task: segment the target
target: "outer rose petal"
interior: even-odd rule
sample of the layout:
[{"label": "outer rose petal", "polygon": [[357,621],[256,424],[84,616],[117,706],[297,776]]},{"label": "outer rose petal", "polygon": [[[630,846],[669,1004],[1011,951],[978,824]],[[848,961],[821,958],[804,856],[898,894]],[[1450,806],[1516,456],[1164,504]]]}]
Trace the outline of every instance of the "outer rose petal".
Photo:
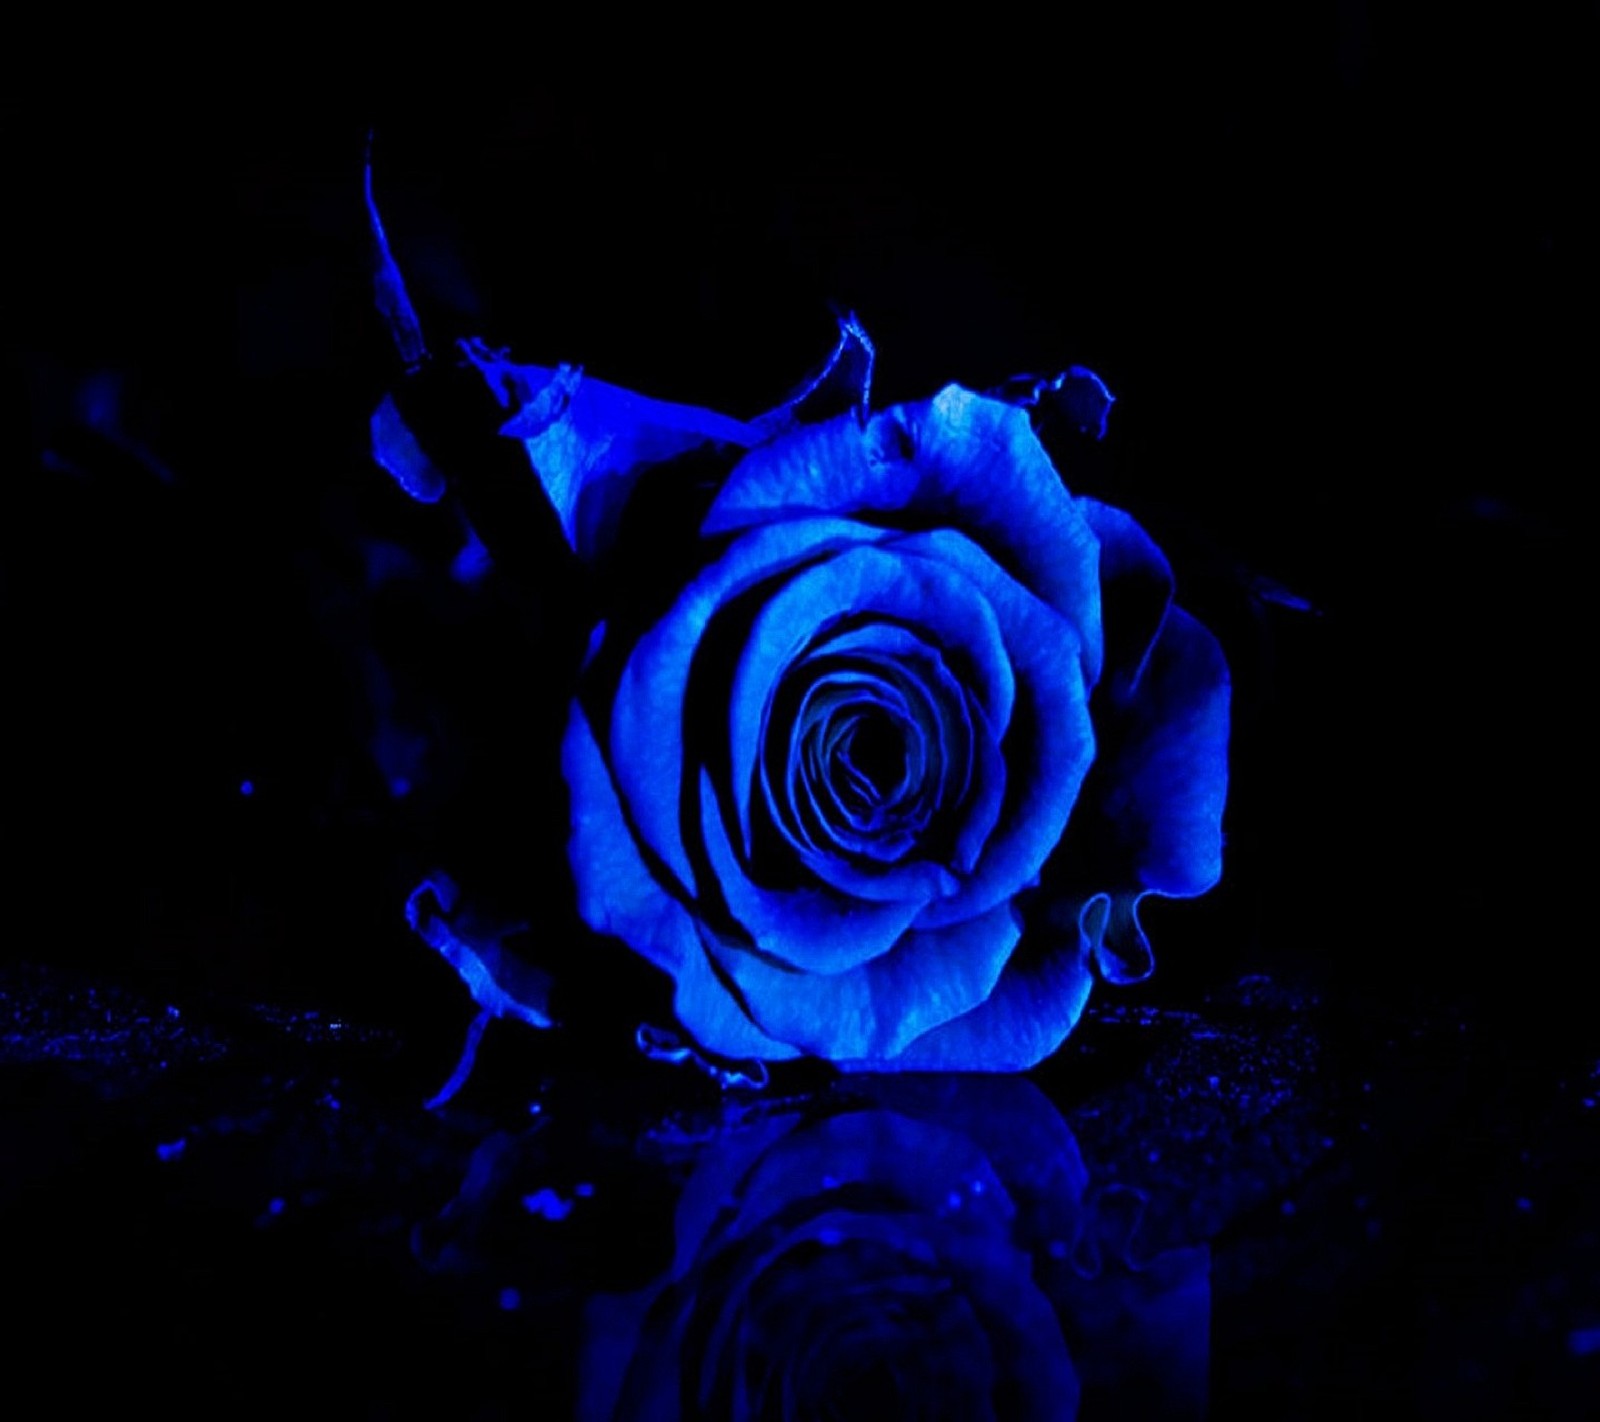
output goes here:
[{"label": "outer rose petal", "polygon": [[791,1059],[802,1054],[796,1046],[767,1036],[750,1018],[732,992],[722,983],[712,962],[707,944],[715,941],[715,934],[700,924],[701,942],[686,956],[677,973],[674,1010],[679,1022],[703,1048],[714,1054],[738,1060],[752,1059],[770,1061]]},{"label": "outer rose petal", "polygon": [[908,931],[888,952],[844,973],[803,975],[774,966],[736,945],[722,944],[711,949],[716,961],[741,990],[748,1012],[765,1032],[810,1054],[832,1060],[892,1058],[920,1034],[982,1003],[991,993],[1020,936],[1020,923],[1010,903],[1003,903],[976,917],[941,929]]},{"label": "outer rose petal", "polygon": [[613,934],[663,970],[676,974],[699,945],[693,922],[686,909],[661,886],[646,866],[624,814],[592,730],[582,708],[573,703],[563,744],[562,769],[572,799],[569,858],[575,879],[579,914],[596,932]]},{"label": "outer rose petal", "polygon": [[563,747],[563,768],[572,796],[572,833],[569,848],[581,916],[596,932],[612,934],[674,977],[676,984],[675,1011],[680,1022],[708,1051],[732,1058],[787,1059],[798,1055],[796,1048],[762,1034],[715,976],[690,913],[650,874],[628,826],[587,718],[576,704],[572,708]]},{"label": "outer rose petal", "polygon": [[966,531],[1016,578],[1052,605],[1080,632],[1084,677],[1090,685],[1099,678],[1101,654],[1097,540],[1034,433],[1024,411],[952,385],[930,401],[894,407],[861,425],[851,416],[835,419],[754,450],[737,464],[708,513],[703,532],[713,534],[820,515],[906,513],[915,524],[940,523]]},{"label": "outer rose petal", "polygon": [[1181,609],[1173,606],[1168,613],[1136,689],[1126,705],[1096,719],[1104,727],[1101,757],[1084,788],[1082,813],[1075,819],[1062,853],[1068,858],[1080,852],[1125,883],[1168,896],[1187,897],[1203,893],[1217,882],[1221,872],[1221,820],[1226,794],[1230,682],[1224,657],[1212,633]]},{"label": "outer rose petal", "polygon": [[585,375],[582,369],[564,365],[556,368],[517,364],[479,342],[470,342],[463,349],[503,405],[516,411],[499,432],[522,442],[572,550],[587,563],[610,553],[624,510],[640,478],[656,465],[692,449],[712,444],[745,450],[765,438],[760,428],[705,409],[657,400]]},{"label": "outer rose petal", "polygon": [[1125,511],[1082,497],[1077,503],[1100,542],[1100,573],[1106,656],[1105,680],[1121,691],[1138,681],[1167,614],[1173,595],[1173,574],[1165,556],[1141,526]]},{"label": "outer rose petal", "polygon": [[1091,987],[1090,945],[1081,930],[1077,941],[1048,945],[1030,940],[1013,956],[992,993],[974,1009],[916,1039],[893,1058],[840,1061],[837,1065],[848,1071],[896,1070],[1025,1071],[1059,1048],[1081,1015]]}]

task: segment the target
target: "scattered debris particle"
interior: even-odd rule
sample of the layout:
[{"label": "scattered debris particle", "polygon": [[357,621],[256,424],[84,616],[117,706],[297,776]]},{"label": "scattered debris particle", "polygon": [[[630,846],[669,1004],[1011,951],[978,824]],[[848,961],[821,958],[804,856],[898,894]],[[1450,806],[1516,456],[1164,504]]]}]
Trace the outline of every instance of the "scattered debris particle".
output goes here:
[{"label": "scattered debris particle", "polygon": [[573,1202],[566,1199],[549,1187],[543,1187],[532,1194],[523,1197],[522,1203],[527,1212],[535,1216],[556,1222],[564,1221],[573,1209]]}]

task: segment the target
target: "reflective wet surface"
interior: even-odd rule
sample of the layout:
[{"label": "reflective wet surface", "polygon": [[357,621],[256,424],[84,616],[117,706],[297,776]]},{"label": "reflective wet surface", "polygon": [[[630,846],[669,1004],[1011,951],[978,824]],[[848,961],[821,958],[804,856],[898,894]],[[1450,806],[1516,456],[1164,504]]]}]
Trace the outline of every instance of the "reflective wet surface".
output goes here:
[{"label": "reflective wet surface", "polygon": [[[1094,1011],[1066,1052],[1035,1077],[905,1075],[726,1091],[690,1067],[640,1058],[601,1073],[542,1045],[488,1039],[478,1073],[447,1107],[423,1109],[440,1051],[383,1026],[266,1004],[165,998],[55,970],[13,969],[0,982],[9,1288],[24,1305],[8,1339],[9,1369],[76,1399],[142,1396],[187,1409],[279,1403],[374,1417],[407,1415],[434,1389],[454,1416],[872,1416],[939,1403],[933,1415],[1017,1417],[1323,1415],[1374,1398],[1457,1415],[1583,1415],[1594,1395],[1600,1244],[1592,1182],[1600,1161],[1600,1063],[1512,1060],[1496,1035],[1460,1021],[1369,1022],[1363,1040],[1318,996],[1257,975],[1183,1008],[1132,1005]],[[81,1369],[58,1367],[73,1339],[86,1351]]]}]

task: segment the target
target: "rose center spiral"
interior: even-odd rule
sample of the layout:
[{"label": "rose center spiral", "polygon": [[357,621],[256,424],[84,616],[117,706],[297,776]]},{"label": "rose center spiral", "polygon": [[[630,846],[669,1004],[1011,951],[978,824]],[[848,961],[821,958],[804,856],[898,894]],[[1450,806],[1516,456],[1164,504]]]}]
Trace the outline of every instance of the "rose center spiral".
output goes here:
[{"label": "rose center spiral", "polygon": [[882,867],[897,863],[913,850],[939,856],[947,827],[966,794],[973,760],[973,730],[965,693],[936,644],[896,623],[869,621],[823,635],[788,667],[777,684],[766,726],[761,761],[769,811],[780,832],[802,850]]},{"label": "rose center spiral", "polygon": [[854,720],[836,745],[830,770],[841,780],[844,793],[854,805],[867,810],[892,802],[904,785],[907,771],[907,749],[904,729],[888,715],[872,708]]}]

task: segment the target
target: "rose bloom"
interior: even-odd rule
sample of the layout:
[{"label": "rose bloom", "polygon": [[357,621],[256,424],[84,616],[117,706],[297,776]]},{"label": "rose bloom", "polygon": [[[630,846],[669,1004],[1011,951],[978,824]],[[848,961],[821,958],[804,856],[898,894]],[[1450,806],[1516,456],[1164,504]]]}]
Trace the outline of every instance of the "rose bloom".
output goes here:
[{"label": "rose bloom", "polygon": [[1196,896],[1218,880],[1226,777],[1228,670],[1214,637],[1172,601],[1172,573],[1160,550],[1126,513],[1068,491],[1021,407],[952,385],[926,401],[814,419],[825,384],[756,422],[652,400],[572,371],[520,366],[476,346],[470,355],[512,416],[503,433],[522,440],[575,553],[595,569],[605,604],[571,709],[561,760],[570,794],[570,860],[582,919],[671,975],[677,1019],[705,1051],[735,1059],[823,1058],[851,1070],[1023,1070],[1057,1049],[1080,1015],[1093,980],[1137,981],[1152,967],[1137,908],[1143,895]]}]

